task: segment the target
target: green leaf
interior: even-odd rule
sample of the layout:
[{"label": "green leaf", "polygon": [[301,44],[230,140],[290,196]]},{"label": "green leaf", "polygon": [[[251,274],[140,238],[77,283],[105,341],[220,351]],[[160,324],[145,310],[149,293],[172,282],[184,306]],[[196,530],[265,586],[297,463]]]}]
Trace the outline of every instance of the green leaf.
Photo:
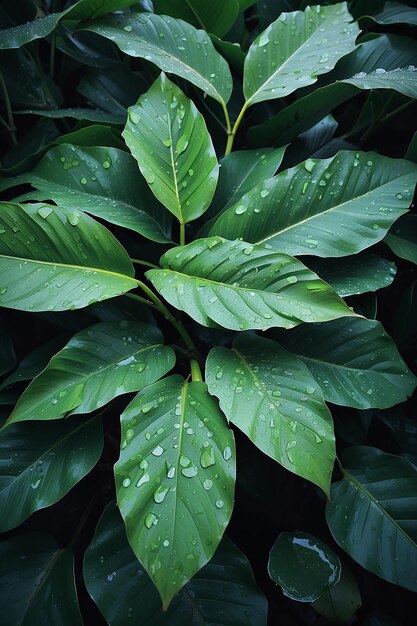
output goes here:
[{"label": "green leaf", "polygon": [[70,118],[83,121],[88,121],[101,123],[120,124],[124,123],[125,116],[117,112],[116,113],[112,113],[98,109],[88,108],[67,108],[41,109],[37,110],[33,109],[25,109],[14,112],[19,115],[32,115],[55,119]]},{"label": "green leaf", "polygon": [[116,489],[119,508],[126,525],[128,539],[136,555],[157,587],[166,610],[173,597],[212,557],[230,518],[233,506],[235,471],[235,454],[233,433],[228,428],[215,400],[208,394],[206,385],[201,382],[187,382],[176,374],[149,386],[136,396],[122,415],[122,443],[120,457],[115,466]]},{"label": "green leaf", "polygon": [[205,0],[154,0],[153,4],[155,13],[169,15],[175,18],[180,18],[196,27],[221,37],[227,33],[233,25],[239,13],[239,6],[237,0],[229,0],[225,2],[222,0],[211,0],[208,2]]},{"label": "green leaf", "polygon": [[384,239],[384,241],[394,253],[399,257],[415,264],[417,264],[417,216],[414,214],[410,214],[404,216],[394,224]]},{"label": "green leaf", "polygon": [[293,255],[308,254],[323,257],[345,256],[356,253],[381,240],[394,221],[407,210],[411,202],[417,180],[417,164],[398,159],[391,159],[371,152],[365,153],[342,151],[332,158],[320,160],[310,159],[263,182],[248,193],[235,205],[222,214],[210,229],[210,233],[231,239],[239,237],[251,243],[269,243],[274,249]]},{"label": "green leaf", "polygon": [[85,27],[89,30],[114,41],[121,50],[130,56],[143,58],[157,65],[162,71],[175,74],[189,81],[225,106],[231,96],[232,88],[232,77],[227,63],[215,49],[207,33],[202,30],[197,30],[191,25],[183,21],[165,16],[143,13],[117,15],[95,20]]},{"label": "green leaf", "polygon": [[82,0],[72,7],[71,18],[74,19],[82,20],[99,17],[115,11],[119,11],[132,5],[137,3],[139,0]]},{"label": "green leaf", "polygon": [[300,88],[316,83],[318,76],[331,70],[338,60],[355,48],[355,41],[359,28],[347,10],[347,3],[343,2],[336,5],[308,7],[304,12],[298,11],[283,14],[255,39],[247,54],[244,69],[244,94],[248,106],[267,100],[284,97]]},{"label": "green leaf", "polygon": [[219,237],[196,240],[188,245],[169,250],[161,259],[161,269],[149,270],[146,275],[156,288],[171,305],[188,313],[191,317],[204,326],[210,326],[214,323],[233,330],[264,329],[274,326],[292,327],[302,321],[323,321],[353,314],[331,287],[322,281],[299,261],[288,256],[271,250],[267,245],[254,246],[243,241],[228,241]]},{"label": "green leaf", "polygon": [[214,148],[203,117],[183,92],[162,73],[146,94],[140,97],[136,105],[129,108],[128,120],[122,134],[128,146],[139,165],[140,169],[158,200],[184,224],[202,215],[210,204],[215,191],[218,175],[218,164]]},{"label": "green leaf", "polygon": [[360,446],[347,449],[343,456],[343,479],[332,486],[331,500],[327,503],[326,512],[327,520],[334,539],[351,557],[368,570],[384,579],[413,591],[417,591],[417,586],[415,565],[417,558],[417,469],[409,462],[403,458],[388,454],[371,447]]},{"label": "green leaf", "polygon": [[382,10],[377,12],[373,15],[367,16],[378,24],[400,24],[417,25],[417,11],[416,9],[397,2],[386,2]]},{"label": "green leaf", "polygon": [[0,325],[0,376],[2,376],[9,371],[15,367],[17,361],[15,352],[12,340],[2,325]]},{"label": "green leaf", "polygon": [[332,624],[346,624],[350,622],[356,612],[361,606],[362,602],[360,592],[354,577],[346,563],[342,562],[342,566],[340,578],[338,582],[311,605],[316,611]]},{"label": "green leaf", "polygon": [[206,376],[209,392],[219,398],[221,408],[228,420],[241,429],[258,448],[292,472],[313,482],[329,494],[331,474],[335,457],[335,450],[332,417],[324,402],[320,388],[304,364],[273,341],[249,334],[237,336],[231,350],[219,346],[212,349],[207,359]]},{"label": "green leaf", "polygon": [[60,549],[50,535],[32,532],[16,536],[0,543],[0,587],[3,591],[0,597],[0,612],[3,626],[31,626],[35,624],[49,623],[61,626],[82,626],[83,622],[79,610],[74,575],[74,559],[71,549]]},{"label": "green leaf", "polygon": [[87,413],[103,406],[119,395],[136,391],[156,381],[171,369],[175,363],[175,354],[172,349],[163,345],[163,336],[157,328],[146,324],[130,321],[99,323],[76,334],[60,352],[52,358],[45,370],[33,381],[21,396],[7,423],[32,420],[52,420],[62,418],[69,414]]},{"label": "green leaf", "polygon": [[396,268],[395,264],[379,256],[372,254],[358,254],[353,256],[331,259],[330,261],[326,259],[314,258],[308,261],[309,268],[319,275],[321,279],[330,284],[341,297],[361,294],[374,291],[389,286],[393,281],[396,274]]},{"label": "green leaf", "polygon": [[341,573],[341,564],[338,557],[329,546],[319,539],[307,533],[299,531],[295,533],[282,532],[277,538],[270,552],[268,566],[268,572],[273,581],[281,586],[284,594],[294,600],[301,602],[314,602],[339,581]]},{"label": "green leaf", "polygon": [[[138,562],[127,541],[125,527],[116,506],[112,503],[108,506],[99,522],[92,542],[87,550],[84,562],[84,578],[89,592],[109,624],[113,626],[124,626],[128,621],[156,626],[194,626],[197,618],[203,624],[217,623],[221,610],[221,625],[226,626],[266,626],[267,616],[267,602],[257,588],[248,561],[225,535],[216,552],[208,564],[196,574],[172,602],[167,612],[162,612],[158,593],[145,571]],[[222,590],[219,596],[219,584]]]},{"label": "green leaf", "polygon": [[108,230],[83,213],[72,210],[40,204],[36,205],[21,205],[1,202],[0,210],[0,306],[29,311],[64,310],[84,307],[91,303],[119,295],[136,287],[133,267],[126,252]]},{"label": "green leaf", "polygon": [[386,70],[381,67],[370,73],[361,72],[348,79],[343,80],[343,83],[351,84],[360,89],[392,89],[406,96],[417,98],[417,68],[411,65],[406,68],[399,68],[392,70]]},{"label": "green leaf", "polygon": [[387,335],[379,322],[371,320],[357,318],[346,320],[336,320],[326,324],[311,326],[303,325],[288,334],[279,337],[286,348],[303,360],[321,386],[326,400],[339,405],[364,409],[369,408],[387,408],[407,399],[416,386],[416,379],[411,373],[402,359],[392,339]]},{"label": "green leaf", "polygon": [[43,198],[52,200],[60,206],[69,209],[77,208],[109,222],[132,230],[154,241],[165,243],[170,242],[168,235],[171,221],[165,217],[165,211],[154,200],[153,194],[149,192],[148,186],[138,170],[135,160],[127,153],[116,148],[100,147],[82,147],[69,144],[64,144],[50,150],[29,174],[25,175],[26,180],[42,193]]},{"label": "green leaf", "polygon": [[2,511],[0,530],[4,532],[19,525],[34,512],[51,505],[58,501],[94,467],[101,455],[103,446],[103,433],[100,419],[94,418],[87,421],[84,417],[81,421],[67,420],[62,423],[54,423],[42,428],[31,424],[14,426],[0,432],[0,504]]}]

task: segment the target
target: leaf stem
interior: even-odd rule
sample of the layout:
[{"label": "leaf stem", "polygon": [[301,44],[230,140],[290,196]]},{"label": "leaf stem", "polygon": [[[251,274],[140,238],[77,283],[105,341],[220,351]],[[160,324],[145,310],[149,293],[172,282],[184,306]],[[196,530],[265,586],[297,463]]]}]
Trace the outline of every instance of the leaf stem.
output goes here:
[{"label": "leaf stem", "polygon": [[2,73],[0,70],[0,83],[4,96],[5,103],[7,115],[8,124],[8,128],[13,145],[17,145],[17,141],[15,133],[16,128],[15,126],[11,104],[9,95],[5,81]]},{"label": "leaf stem", "polygon": [[201,371],[200,366],[197,360],[195,359],[190,359],[190,363],[192,380],[193,382],[200,381],[200,382],[203,380]]},{"label": "leaf stem", "polygon": [[159,266],[150,262],[135,258],[133,258],[131,257],[130,259],[132,263],[137,265],[141,265],[155,269],[159,269]]},{"label": "leaf stem", "polygon": [[152,302],[142,297],[135,294],[127,293],[123,295],[130,298],[147,305],[148,306],[159,312],[160,312],[159,308]]},{"label": "leaf stem", "polygon": [[249,101],[245,101],[245,102],[239,114],[233,127],[229,133],[228,131],[228,138],[225,153],[225,155],[229,155],[232,150],[235,136],[242,120],[245,113],[249,105]]},{"label": "leaf stem", "polygon": [[185,245],[186,240],[185,237],[185,223],[181,222],[180,223],[180,240],[179,245],[181,246]]}]

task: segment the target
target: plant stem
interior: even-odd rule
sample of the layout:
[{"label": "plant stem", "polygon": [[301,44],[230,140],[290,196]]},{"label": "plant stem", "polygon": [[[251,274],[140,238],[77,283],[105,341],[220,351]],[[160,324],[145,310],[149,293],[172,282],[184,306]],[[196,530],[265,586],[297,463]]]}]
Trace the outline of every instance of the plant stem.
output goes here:
[{"label": "plant stem", "polygon": [[225,155],[229,155],[232,150],[235,136],[238,129],[245,113],[249,105],[248,101],[245,101],[243,106],[233,127],[229,133],[228,131],[228,138],[225,153]]},{"label": "plant stem", "polygon": [[181,222],[180,223],[180,241],[179,243],[181,246],[185,245],[186,240],[185,237],[185,223]]},{"label": "plant stem", "polygon": [[130,259],[132,263],[137,265],[141,265],[155,269],[159,269],[159,266],[150,262],[135,258],[133,258],[131,257]]},{"label": "plant stem", "polygon": [[195,359],[190,359],[190,363],[192,380],[193,382],[197,381],[201,381],[203,380],[201,371],[200,366],[197,360]]},{"label": "plant stem", "polygon": [[2,72],[0,70],[0,83],[4,96],[5,103],[7,115],[8,124],[8,128],[13,145],[17,145],[17,141],[15,133],[16,128],[14,122],[13,114],[10,100],[7,88]]},{"label": "plant stem", "polygon": [[231,123],[229,114],[227,108],[226,104],[223,102],[221,103],[223,110],[224,114],[226,123],[226,130],[228,135],[230,135],[232,131]]},{"label": "plant stem", "polygon": [[137,295],[136,294],[126,293],[125,296],[130,298],[147,305],[148,306],[159,312],[160,312],[159,308],[152,302],[148,300],[147,299]]}]

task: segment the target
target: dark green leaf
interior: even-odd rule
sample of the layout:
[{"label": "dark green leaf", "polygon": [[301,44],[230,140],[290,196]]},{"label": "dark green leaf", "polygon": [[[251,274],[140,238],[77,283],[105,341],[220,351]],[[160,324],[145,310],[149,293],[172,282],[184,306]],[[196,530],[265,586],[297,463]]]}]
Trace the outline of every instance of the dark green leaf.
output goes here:
[{"label": "dark green leaf", "polygon": [[317,484],[328,494],[330,487],[330,479],[335,457],[335,449],[332,418],[325,404],[320,388],[304,364],[273,341],[249,334],[243,334],[236,339],[231,350],[221,347],[214,347],[209,354],[206,367],[206,376],[209,392],[219,398],[221,408],[228,420],[240,428],[258,448],[280,463],[288,470]]},{"label": "dark green leaf", "polygon": [[69,414],[87,413],[103,406],[119,395],[136,391],[157,380],[170,370],[175,365],[175,355],[172,349],[163,345],[163,336],[156,327],[133,321],[100,323],[76,334],[59,353],[53,357],[47,367],[29,386],[22,395],[7,423],[31,420],[52,420],[62,418]]},{"label": "dark green leaf", "polygon": [[17,361],[12,340],[8,333],[2,325],[0,325],[0,377],[15,367]]},{"label": "dark green leaf", "polygon": [[233,330],[264,329],[274,326],[292,327],[302,321],[323,321],[354,314],[331,288],[296,259],[272,250],[269,246],[262,245],[254,246],[243,241],[228,241],[219,237],[196,240],[188,245],[169,250],[161,259],[162,269],[149,270],[146,275],[165,299],[175,307],[186,312],[203,326],[217,324]]},{"label": "dark green leaf", "polygon": [[417,216],[414,214],[410,214],[404,216],[393,225],[384,239],[384,241],[395,254],[399,257],[415,264],[417,264]]},{"label": "dark green leaf", "polygon": [[27,109],[16,111],[17,114],[22,115],[32,115],[55,119],[60,119],[69,117],[78,120],[95,122],[100,123],[121,124],[124,122],[125,116],[119,113],[110,113],[99,109],[87,108],[64,108],[60,109],[41,109],[37,110],[33,109]]},{"label": "dark green leaf", "polygon": [[335,540],[351,557],[368,570],[384,579],[413,591],[417,591],[416,571],[415,566],[417,558],[417,469],[405,459],[382,452],[374,448],[362,446],[349,448],[343,456],[343,479],[332,486],[331,499],[327,504],[326,513],[328,524]]},{"label": "dark green leaf", "polygon": [[369,17],[378,24],[410,24],[417,25],[417,11],[416,9],[398,2],[386,2],[382,10]]},{"label": "dark green leaf", "polygon": [[210,3],[205,0],[154,0],[153,3],[155,12],[159,14],[163,14],[182,19],[196,27],[221,37],[227,33],[233,25],[239,13],[239,6],[237,0],[210,0]]},{"label": "dark green leaf", "polygon": [[343,562],[339,581],[329,590],[324,593],[321,597],[311,605],[315,610],[332,624],[346,624],[350,622],[356,612],[361,606],[362,602],[360,592],[354,577],[347,565]]},{"label": "dark green leaf", "polygon": [[187,382],[177,374],[149,386],[136,396],[122,415],[122,441],[120,457],[115,466],[116,489],[119,509],[125,521],[129,541],[136,555],[157,587],[166,610],[174,596],[212,557],[229,521],[233,506],[235,471],[235,454],[233,433],[228,428],[216,401],[208,394],[206,385],[201,382]]}]

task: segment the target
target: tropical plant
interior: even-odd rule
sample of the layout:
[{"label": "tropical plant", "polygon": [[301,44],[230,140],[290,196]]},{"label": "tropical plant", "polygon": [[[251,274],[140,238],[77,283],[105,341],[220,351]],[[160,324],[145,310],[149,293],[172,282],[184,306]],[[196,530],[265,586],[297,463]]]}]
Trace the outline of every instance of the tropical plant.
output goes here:
[{"label": "tropical plant", "polygon": [[0,9],[0,106],[3,144],[0,185],[4,200],[0,204],[0,422],[0,531],[1,624],[99,624],[103,616],[110,626],[212,624],[266,626],[268,598],[271,623],[317,623],[393,624],[385,607],[395,603],[399,621],[413,605],[417,586],[417,429],[411,396],[415,388],[416,299],[417,227],[412,203],[417,181],[416,97],[417,93],[417,10],[399,3],[328,3],[312,6],[300,1],[244,0],[81,0],[67,3],[56,0],[4,1]]}]

